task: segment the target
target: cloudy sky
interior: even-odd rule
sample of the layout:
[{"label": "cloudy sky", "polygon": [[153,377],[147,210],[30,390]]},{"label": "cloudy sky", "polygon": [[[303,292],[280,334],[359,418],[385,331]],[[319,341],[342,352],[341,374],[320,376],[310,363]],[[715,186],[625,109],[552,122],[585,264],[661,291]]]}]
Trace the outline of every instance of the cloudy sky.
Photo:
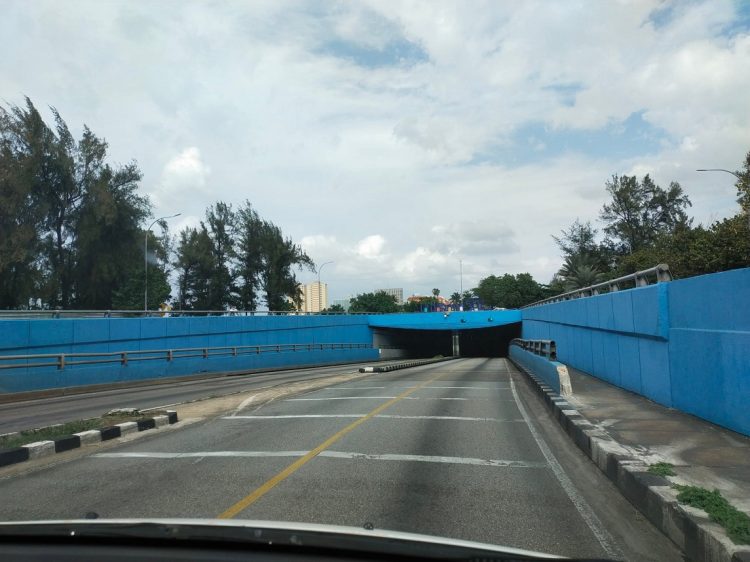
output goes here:
[{"label": "cloudy sky", "polygon": [[[243,2],[65,1],[3,0],[0,22],[0,99],[18,105],[27,94],[39,108],[54,105],[75,131],[84,123],[109,141],[114,162],[138,161],[157,215],[183,212],[172,224],[173,231],[201,220],[206,206],[219,198],[235,204],[247,200],[301,244],[316,262],[335,261],[322,271],[333,299],[382,287],[403,287],[406,295],[438,287],[447,295],[459,287],[459,260],[463,260],[463,286],[468,289],[487,274],[529,272],[545,283],[561,263],[551,236],[577,218],[594,221],[605,198],[604,181],[613,174],[651,174],[661,185],[678,180],[692,199],[696,221],[709,222],[735,213],[733,178],[726,174],[695,173],[699,167],[738,168],[750,144],[750,0],[670,1],[435,1],[287,2],[278,0]],[[309,271],[299,276],[304,282],[315,279]]]}]

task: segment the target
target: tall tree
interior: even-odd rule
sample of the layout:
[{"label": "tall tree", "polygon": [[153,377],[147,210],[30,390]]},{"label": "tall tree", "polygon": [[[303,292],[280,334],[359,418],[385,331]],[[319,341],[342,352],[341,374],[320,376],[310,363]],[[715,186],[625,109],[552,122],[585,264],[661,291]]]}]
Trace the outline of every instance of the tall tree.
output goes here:
[{"label": "tall tree", "polygon": [[314,263],[301,247],[293,243],[292,239],[284,237],[279,227],[270,222],[264,222],[262,243],[264,262],[264,268],[262,276],[262,285],[268,309],[274,311],[280,311],[298,308],[301,303],[301,288],[294,272],[295,268],[306,268],[315,272]]},{"label": "tall tree", "polygon": [[180,232],[176,252],[176,259],[174,264],[178,278],[178,308],[188,310],[209,310],[213,301],[212,296],[211,278],[215,267],[214,256],[212,250],[212,242],[205,225],[201,224],[200,228],[187,227]]},{"label": "tall tree", "polygon": [[605,224],[604,230],[616,243],[621,253],[626,254],[635,252],[653,243],[658,236],[672,232],[678,227],[690,224],[685,209],[692,204],[678,183],[672,182],[666,190],[655,184],[648,174],[640,182],[636,176],[614,176],[606,184],[607,191],[611,197],[611,201],[603,206],[600,217]]},{"label": "tall tree", "polygon": [[236,263],[234,274],[238,288],[237,304],[240,309],[247,310],[255,310],[259,303],[259,294],[262,273],[264,268],[263,248],[264,222],[248,201],[243,206],[237,211],[235,227],[235,245]]},{"label": "tall tree", "polygon": [[215,267],[210,278],[210,283],[212,290],[210,308],[216,310],[221,310],[232,304],[236,304],[237,298],[232,263],[235,257],[234,242],[233,237],[236,225],[236,216],[229,204],[220,201],[207,208],[206,215],[207,228],[212,245],[212,251]]},{"label": "tall tree", "polygon": [[736,184],[738,199],[742,212],[747,216],[750,217],[750,152],[749,150],[745,158],[743,169],[737,172],[739,176],[738,180]]},{"label": "tall tree", "polygon": [[72,247],[75,256],[74,277],[75,296],[73,301],[79,309],[112,309],[115,295],[131,277],[138,278],[142,284],[144,276],[142,246],[144,231],[138,226],[150,215],[150,207],[147,198],[138,194],[138,188],[142,175],[136,165],[132,163],[115,172],[107,165],[103,165],[95,180],[90,181],[84,190],[75,225],[75,235]]},{"label": "tall tree", "polygon": [[[30,146],[35,135],[23,136],[29,132],[26,127],[20,127],[13,114],[0,107],[0,308],[14,308],[28,304],[29,299],[39,296],[38,285],[41,273],[37,259],[40,248],[39,232],[44,216],[39,183],[35,177],[40,174],[40,163],[35,158]],[[40,126],[41,119],[35,123]]]}]

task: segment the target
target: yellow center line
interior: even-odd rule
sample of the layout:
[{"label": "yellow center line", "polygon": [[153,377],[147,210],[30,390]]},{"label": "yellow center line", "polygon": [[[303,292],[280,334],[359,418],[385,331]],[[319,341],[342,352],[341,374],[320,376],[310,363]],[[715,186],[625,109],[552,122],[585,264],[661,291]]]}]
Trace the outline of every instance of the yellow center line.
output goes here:
[{"label": "yellow center line", "polygon": [[441,374],[413,388],[409,389],[377,407],[363,417],[358,419],[342,429],[299,459],[288,466],[245,497],[220,514],[217,518],[224,519],[232,518],[254,503],[280,483],[293,474],[311,460],[353,430],[368,420],[379,414],[388,408],[409,395],[435,381],[444,374]]}]

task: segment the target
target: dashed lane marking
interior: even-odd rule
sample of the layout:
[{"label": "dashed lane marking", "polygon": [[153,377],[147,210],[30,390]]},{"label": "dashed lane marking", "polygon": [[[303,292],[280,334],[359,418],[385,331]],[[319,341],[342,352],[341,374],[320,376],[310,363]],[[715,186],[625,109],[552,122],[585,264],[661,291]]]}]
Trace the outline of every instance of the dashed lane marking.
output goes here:
[{"label": "dashed lane marking", "polygon": [[[516,468],[547,468],[548,464],[544,462],[514,460],[422,455],[396,454],[370,454],[354,452],[346,452],[325,450],[318,453],[318,457],[342,459],[371,460],[433,463]],[[94,458],[101,458],[114,459],[118,458],[133,459],[173,459],[196,458],[249,458],[303,457],[312,451],[204,451],[179,453],[171,452],[155,452],[103,453],[93,455]]]},{"label": "dashed lane marking", "polygon": [[397,396],[390,399],[374,409],[364,417],[356,420],[339,431],[287,467],[243,498],[221,513],[218,518],[225,519],[232,518],[257,501],[276,486],[301,468],[315,457],[329,448],[346,435],[364,423],[369,419],[381,413],[388,408],[404,399],[422,387],[433,383],[441,377],[444,373],[424,381],[421,385],[405,391]]}]

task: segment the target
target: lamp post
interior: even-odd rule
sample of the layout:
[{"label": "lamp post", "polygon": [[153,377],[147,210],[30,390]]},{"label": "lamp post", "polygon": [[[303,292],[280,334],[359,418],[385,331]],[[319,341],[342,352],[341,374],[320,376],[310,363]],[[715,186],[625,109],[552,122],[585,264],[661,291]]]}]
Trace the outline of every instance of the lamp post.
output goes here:
[{"label": "lamp post", "polygon": [[148,275],[147,271],[148,265],[148,235],[152,227],[159,221],[177,217],[181,215],[181,212],[173,215],[161,217],[154,220],[148,228],[146,229],[144,241],[144,311],[148,311]]},{"label": "lamp post", "polygon": [[319,308],[318,313],[322,312],[322,297],[321,276],[320,278],[321,271],[325,265],[335,263],[332,261],[328,261],[320,265],[317,271],[318,277],[318,302]]},{"label": "lamp post", "polygon": [[698,169],[695,171],[700,172],[709,172],[716,171],[728,173],[732,175],[741,180],[742,179],[740,175],[735,172],[725,169]]},{"label": "lamp post", "polygon": [[[722,172],[730,174],[736,177],[740,182],[741,183],[743,182],[743,178],[737,173],[726,169],[698,169],[695,171],[700,172]],[[750,213],[749,211],[748,216],[749,222],[750,220]]]},{"label": "lamp post", "polygon": [[460,270],[460,306],[459,308],[462,312],[464,308],[463,304],[463,294],[462,273],[462,260],[459,260]]}]

